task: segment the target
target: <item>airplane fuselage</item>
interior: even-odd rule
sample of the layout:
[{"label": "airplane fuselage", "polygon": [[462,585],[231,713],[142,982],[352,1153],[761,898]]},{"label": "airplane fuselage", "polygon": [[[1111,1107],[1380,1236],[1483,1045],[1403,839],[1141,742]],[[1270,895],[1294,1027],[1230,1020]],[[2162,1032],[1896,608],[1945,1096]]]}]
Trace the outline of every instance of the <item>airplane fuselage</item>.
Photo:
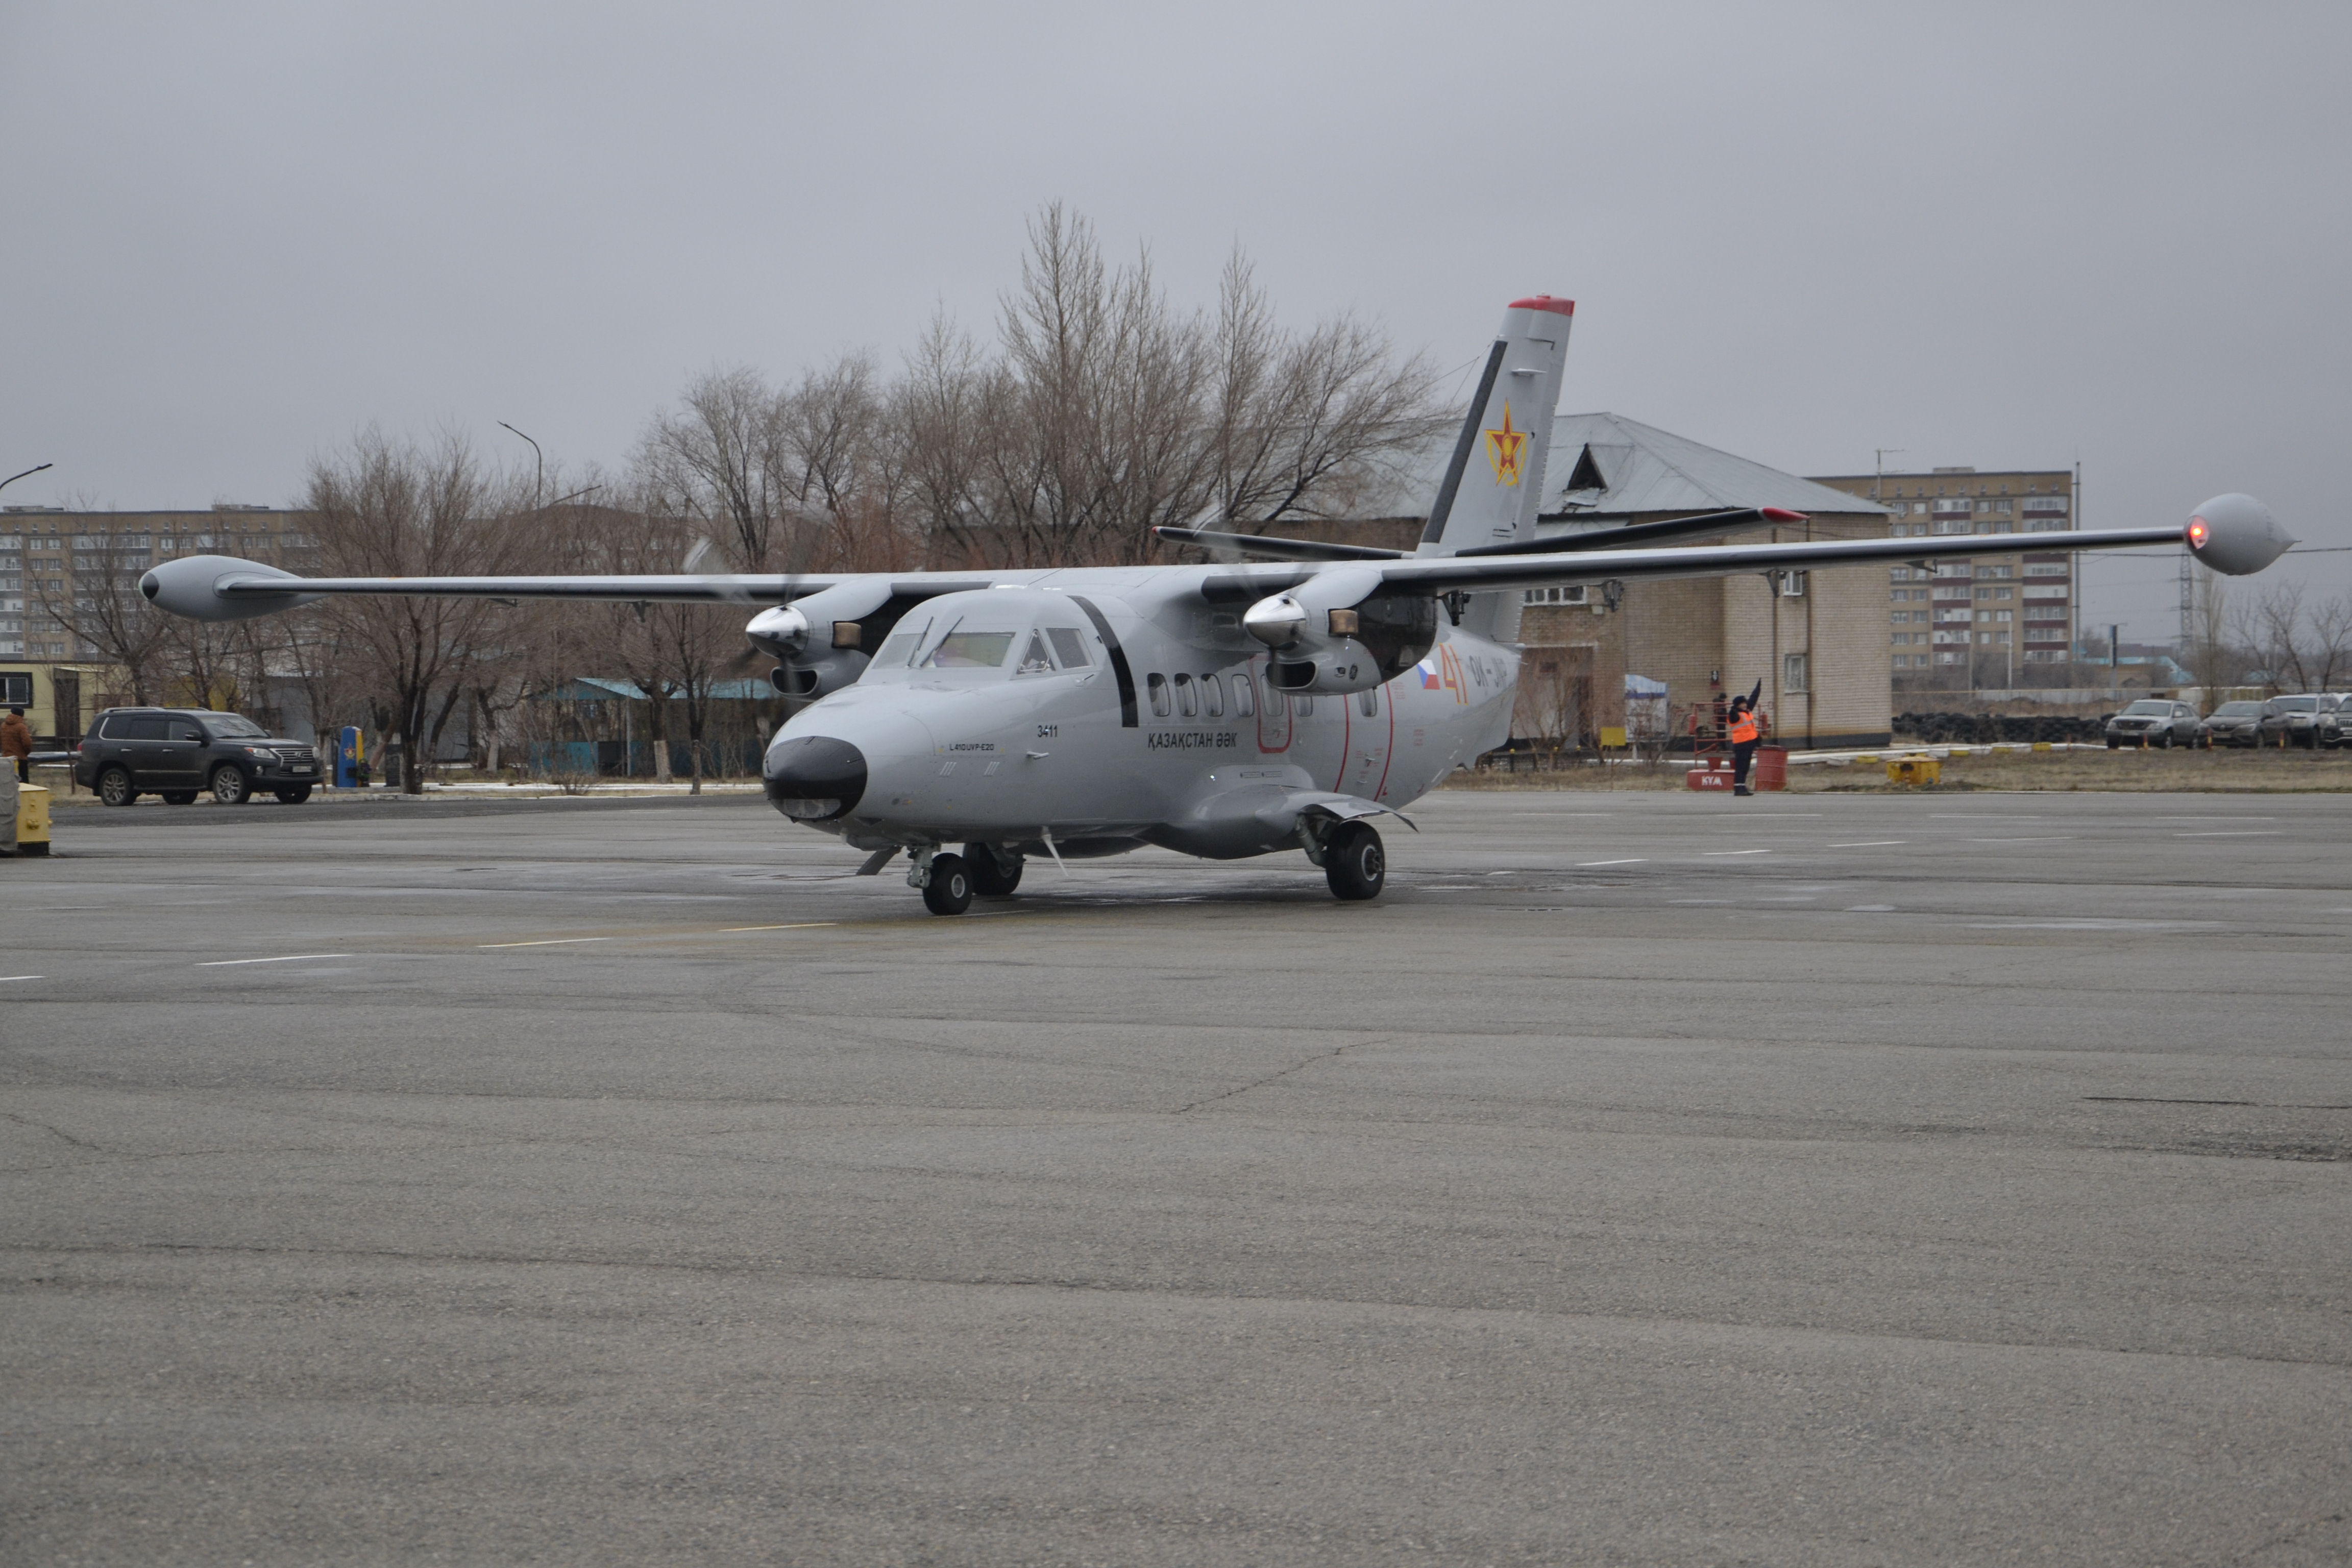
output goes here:
[{"label": "airplane fuselage", "polygon": [[[1297,847],[1297,802],[1324,794],[1395,809],[1508,735],[1518,652],[1439,619],[1436,640],[1421,661],[1395,678],[1354,694],[1283,692],[1273,685],[1270,654],[1204,586],[1225,568],[1008,572],[990,589],[936,596],[899,620],[857,680],[793,714],[768,749],[769,795],[787,815],[868,849],[981,841],[1030,852],[1051,841],[1063,855],[1113,854],[1149,844],[1226,859]],[[861,763],[865,775],[850,801],[846,781]]]}]

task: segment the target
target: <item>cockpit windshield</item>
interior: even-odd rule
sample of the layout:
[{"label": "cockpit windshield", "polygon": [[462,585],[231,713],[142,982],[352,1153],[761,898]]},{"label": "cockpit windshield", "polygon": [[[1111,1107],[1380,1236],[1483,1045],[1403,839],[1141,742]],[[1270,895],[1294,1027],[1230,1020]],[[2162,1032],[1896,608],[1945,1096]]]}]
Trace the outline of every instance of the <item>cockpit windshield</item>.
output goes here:
[{"label": "cockpit windshield", "polygon": [[974,631],[959,628],[947,634],[922,662],[923,668],[994,668],[1003,664],[1016,635],[1010,631]]}]

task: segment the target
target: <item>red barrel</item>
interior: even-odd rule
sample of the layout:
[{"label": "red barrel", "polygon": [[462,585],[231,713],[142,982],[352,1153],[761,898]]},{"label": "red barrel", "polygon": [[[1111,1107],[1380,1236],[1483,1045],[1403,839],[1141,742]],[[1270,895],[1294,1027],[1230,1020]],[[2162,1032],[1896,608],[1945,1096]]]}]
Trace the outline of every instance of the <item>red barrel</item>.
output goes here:
[{"label": "red barrel", "polygon": [[1759,746],[1753,758],[1752,787],[1757,791],[1784,790],[1787,786],[1788,749],[1780,746]]}]

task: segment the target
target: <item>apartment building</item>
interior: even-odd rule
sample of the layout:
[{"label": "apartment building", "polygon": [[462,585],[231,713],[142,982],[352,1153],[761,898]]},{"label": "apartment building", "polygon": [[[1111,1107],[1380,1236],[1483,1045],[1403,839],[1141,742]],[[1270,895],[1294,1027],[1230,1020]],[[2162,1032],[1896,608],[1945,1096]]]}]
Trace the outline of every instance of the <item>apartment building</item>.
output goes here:
[{"label": "apartment building", "polygon": [[0,692],[28,706],[28,721],[37,734],[68,738],[79,735],[85,718],[118,692],[106,651],[82,635],[106,598],[135,595],[138,578],[159,562],[191,553],[219,552],[301,570],[309,564],[310,542],[300,512],[223,503],[203,510],[71,511],[56,507],[10,506],[0,510]]},{"label": "apartment building", "polygon": [[1876,501],[1889,510],[1893,537],[1982,535],[1986,550],[1968,559],[1889,569],[1887,633],[1893,678],[1899,685],[1930,688],[2011,689],[2045,683],[2042,667],[2070,664],[2077,633],[2074,555],[2034,536],[2067,533],[2076,528],[2076,477],[2070,470],[1980,470],[1957,466],[1916,472],[1820,477],[1813,482]]}]

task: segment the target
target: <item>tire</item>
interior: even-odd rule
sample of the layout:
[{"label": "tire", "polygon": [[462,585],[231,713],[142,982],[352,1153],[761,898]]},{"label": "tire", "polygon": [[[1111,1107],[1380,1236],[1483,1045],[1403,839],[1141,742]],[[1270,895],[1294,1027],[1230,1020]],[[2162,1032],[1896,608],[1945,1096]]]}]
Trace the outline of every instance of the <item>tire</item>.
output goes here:
[{"label": "tire", "polygon": [[248,801],[252,795],[251,784],[243,772],[233,763],[224,763],[215,769],[210,777],[210,789],[215,800],[224,805],[239,805]]},{"label": "tire", "polygon": [[290,805],[298,805],[306,802],[311,797],[312,786],[309,784],[299,784],[289,787],[274,790],[275,796],[280,803]]},{"label": "tire", "polygon": [[98,778],[96,793],[103,805],[110,806],[129,806],[135,803],[139,793],[133,786],[129,773],[120,766],[111,766],[102,771]]},{"label": "tire", "polygon": [[952,853],[933,856],[929,869],[929,880],[922,890],[925,906],[935,915],[956,915],[964,912],[971,901],[973,889],[971,872],[962,858]]},{"label": "tire", "polygon": [[1016,858],[1012,869],[1005,872],[997,855],[986,844],[967,844],[961,858],[967,866],[974,893],[982,898],[1001,898],[1012,895],[1020,884],[1026,865]]},{"label": "tire", "polygon": [[1375,899],[1385,886],[1385,850],[1379,834],[1366,823],[1351,820],[1334,830],[1325,847],[1326,879],[1334,898],[1349,901]]},{"label": "tire", "polygon": [[186,805],[194,804],[197,797],[198,791],[171,791],[162,792],[162,799],[167,804],[173,805]]},{"label": "tire", "polygon": [[2110,750],[2120,749],[2120,742],[2118,738],[2110,735],[2106,740],[2106,747]]},{"label": "tire", "polygon": [[2158,743],[2159,749],[2172,749],[2174,742],[2172,731],[2168,730],[2163,732]]}]

